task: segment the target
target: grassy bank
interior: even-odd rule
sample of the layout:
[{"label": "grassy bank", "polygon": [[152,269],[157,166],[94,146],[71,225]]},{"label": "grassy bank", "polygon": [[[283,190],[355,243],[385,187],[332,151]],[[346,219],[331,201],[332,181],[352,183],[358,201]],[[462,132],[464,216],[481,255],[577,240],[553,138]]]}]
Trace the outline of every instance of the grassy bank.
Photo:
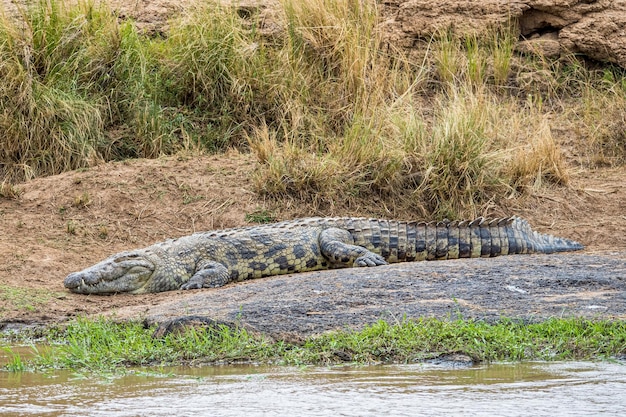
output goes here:
[{"label": "grassy bank", "polygon": [[99,372],[120,371],[130,366],[154,366],[178,364],[199,364],[244,361],[298,365],[312,364],[325,365],[347,361],[355,363],[409,363],[456,353],[465,354],[477,361],[566,360],[593,359],[606,359],[626,353],[626,323],[619,321],[598,321],[582,319],[551,319],[541,323],[529,324],[505,320],[492,324],[479,321],[456,319],[445,320],[431,319],[407,320],[393,324],[380,321],[360,331],[341,331],[310,338],[299,344],[271,341],[261,336],[255,336],[241,329],[233,329],[224,326],[207,329],[193,329],[181,334],[172,334],[157,339],[152,337],[153,328],[145,328],[139,323],[116,324],[106,320],[92,321],[81,319],[72,323],[63,330],[50,330],[29,360],[13,353],[11,362],[3,368],[10,371],[65,369]]},{"label": "grassy bank", "polygon": [[380,18],[376,3],[345,0],[281,0],[276,23],[280,29],[269,35],[260,31],[256,15],[213,4],[191,9],[171,22],[165,35],[140,34],[131,21],[118,20],[105,6],[56,0],[44,0],[23,11],[22,20],[0,18],[0,195],[13,198],[19,192],[11,185],[22,180],[88,166],[103,160],[156,156],[181,152],[216,152],[231,147],[252,150],[257,156],[256,191],[273,199],[294,198],[322,210],[338,204],[356,206],[366,201],[407,209],[429,217],[473,216],[504,197],[532,192],[544,184],[567,184],[572,165],[585,168],[623,163],[626,104],[626,78],[622,70],[608,66],[591,69],[571,55],[555,61],[536,56],[519,56],[514,50],[517,34],[514,27],[464,38],[453,33],[438,34],[410,54],[387,43],[377,24]]}]

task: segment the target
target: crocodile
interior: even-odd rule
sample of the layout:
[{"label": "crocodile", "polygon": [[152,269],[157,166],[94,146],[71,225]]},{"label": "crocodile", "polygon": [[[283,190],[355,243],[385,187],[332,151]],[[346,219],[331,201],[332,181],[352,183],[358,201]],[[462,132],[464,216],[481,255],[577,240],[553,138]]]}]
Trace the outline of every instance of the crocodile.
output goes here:
[{"label": "crocodile", "polygon": [[219,287],[231,282],[282,274],[346,267],[373,267],[390,263],[429,260],[487,257],[512,254],[547,253],[580,250],[584,247],[578,242],[533,231],[525,219],[514,217],[487,219],[482,217],[469,221],[418,222],[346,217],[334,218],[313,217],[262,225],[196,233],[176,239],[170,239],[142,249],[121,252],[81,271],[72,273],[65,278],[64,285],[72,292],[85,294],[144,293]]}]

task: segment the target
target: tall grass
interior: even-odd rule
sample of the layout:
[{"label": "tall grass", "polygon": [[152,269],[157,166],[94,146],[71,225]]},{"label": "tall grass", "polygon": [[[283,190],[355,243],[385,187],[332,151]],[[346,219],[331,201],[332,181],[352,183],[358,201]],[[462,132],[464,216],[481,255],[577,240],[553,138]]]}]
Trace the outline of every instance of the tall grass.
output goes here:
[{"label": "tall grass", "polygon": [[0,21],[0,126],[0,160],[2,164],[2,177],[9,180],[31,178],[35,176],[61,172],[94,163],[98,160],[97,145],[102,138],[106,115],[106,100],[98,94],[88,97],[85,91],[98,89],[97,83],[102,83],[113,58],[111,49],[117,42],[116,22],[86,5],[68,8],[52,1],[41,4],[25,17],[25,21],[16,23],[3,16]]},{"label": "tall grass", "polygon": [[125,22],[119,28],[120,38],[118,54],[112,69],[114,84],[110,94],[112,117],[111,125],[116,127],[110,130],[106,145],[100,150],[105,159],[115,159],[127,157],[157,157],[163,153],[168,153],[177,150],[171,143],[171,136],[166,126],[168,120],[167,107],[161,105],[161,97],[166,93],[160,87],[159,63],[155,54],[157,47],[140,36],[130,22]]},{"label": "tall grass", "polygon": [[[611,68],[599,76],[574,60],[552,61],[542,58],[517,57],[514,53],[515,28],[504,28],[484,34],[461,36],[451,31],[434,35],[422,61],[416,62],[384,41],[376,2],[351,0],[281,0],[277,21],[283,31],[269,39],[258,32],[254,14],[241,17],[234,8],[213,3],[191,7],[171,23],[165,37],[140,34],[131,21],[119,21],[106,7],[85,3],[65,3],[60,0],[43,0],[23,12],[22,20],[0,19],[0,179],[4,184],[110,160],[131,157],[155,157],[190,148],[216,152],[232,146],[251,149],[258,156],[257,191],[271,198],[293,198],[309,203],[310,209],[331,212],[337,206],[357,208],[366,201],[379,203],[381,214],[403,209],[434,217],[455,217],[483,213],[504,195],[531,192],[546,182],[567,184],[568,166],[552,128],[554,120],[572,117],[578,137],[576,145],[583,164],[618,163],[624,160],[625,75]],[[610,120],[602,119],[608,109]]]},{"label": "tall grass", "polygon": [[618,164],[626,162],[626,72],[622,69],[611,68],[603,70],[601,78],[587,81],[582,88],[580,105],[573,110],[577,116],[575,120],[577,129],[587,135],[588,139],[587,144],[589,151],[582,153],[583,161],[593,167]]},{"label": "tall grass", "polygon": [[[293,57],[304,51],[313,51],[297,60],[308,62],[308,68],[320,68],[315,72],[307,72],[307,99],[313,92],[317,98],[328,97],[328,86],[338,98],[327,100],[327,111],[321,120],[318,115],[304,112],[303,121],[308,117],[324,122],[301,123],[297,128],[272,129],[270,124],[254,130],[249,140],[261,163],[256,179],[259,192],[278,198],[293,197],[310,203],[315,210],[332,211],[336,204],[356,208],[366,199],[381,202],[381,214],[391,211],[412,211],[424,215],[439,217],[472,216],[482,212],[495,200],[511,193],[533,189],[528,184],[538,176],[549,182],[566,183],[566,167],[557,146],[550,147],[551,155],[539,155],[537,151],[549,148],[540,143],[544,136],[532,141],[505,127],[537,126],[537,111],[526,116],[519,111],[526,103],[502,94],[501,90],[511,75],[513,44],[513,35],[509,30],[461,38],[449,32],[441,34],[432,41],[431,53],[421,65],[411,62],[399,52],[382,53],[382,33],[378,32],[376,8],[368,9],[365,18],[362,2],[341,1],[341,19],[336,19],[337,9],[329,8],[325,0],[309,2],[286,3],[290,41],[282,46]],[[542,162],[524,165],[529,155],[520,143],[532,143],[532,158],[551,159],[560,169],[547,169]],[[432,64],[435,71],[431,73],[423,69]]]}]

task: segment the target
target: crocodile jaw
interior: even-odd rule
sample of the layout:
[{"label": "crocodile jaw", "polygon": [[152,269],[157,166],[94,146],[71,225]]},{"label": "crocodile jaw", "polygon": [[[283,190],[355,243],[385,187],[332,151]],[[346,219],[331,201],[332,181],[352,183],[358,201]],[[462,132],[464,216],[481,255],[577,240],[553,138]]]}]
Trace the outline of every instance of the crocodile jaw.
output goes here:
[{"label": "crocodile jaw", "polygon": [[126,292],[133,293],[139,293],[148,292],[146,288],[155,270],[155,265],[149,254],[144,251],[123,252],[112,256],[97,264],[83,270],[69,274],[64,281],[64,286],[73,292],[83,294],[109,294]]}]

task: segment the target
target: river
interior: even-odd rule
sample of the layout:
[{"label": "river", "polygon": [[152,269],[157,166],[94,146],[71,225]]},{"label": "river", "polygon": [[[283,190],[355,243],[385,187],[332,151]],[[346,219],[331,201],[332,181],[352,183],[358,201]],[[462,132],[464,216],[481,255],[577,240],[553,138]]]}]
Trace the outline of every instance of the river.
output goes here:
[{"label": "river", "polygon": [[347,367],[308,367],[304,368],[261,366],[218,366],[136,369],[126,375],[114,377],[77,375],[69,371],[54,372],[50,374],[0,372],[0,415],[5,416],[226,416],[382,416],[497,416],[545,416],[626,415],[626,364],[605,362],[540,363],[493,364],[455,367],[448,364],[423,364]]}]

